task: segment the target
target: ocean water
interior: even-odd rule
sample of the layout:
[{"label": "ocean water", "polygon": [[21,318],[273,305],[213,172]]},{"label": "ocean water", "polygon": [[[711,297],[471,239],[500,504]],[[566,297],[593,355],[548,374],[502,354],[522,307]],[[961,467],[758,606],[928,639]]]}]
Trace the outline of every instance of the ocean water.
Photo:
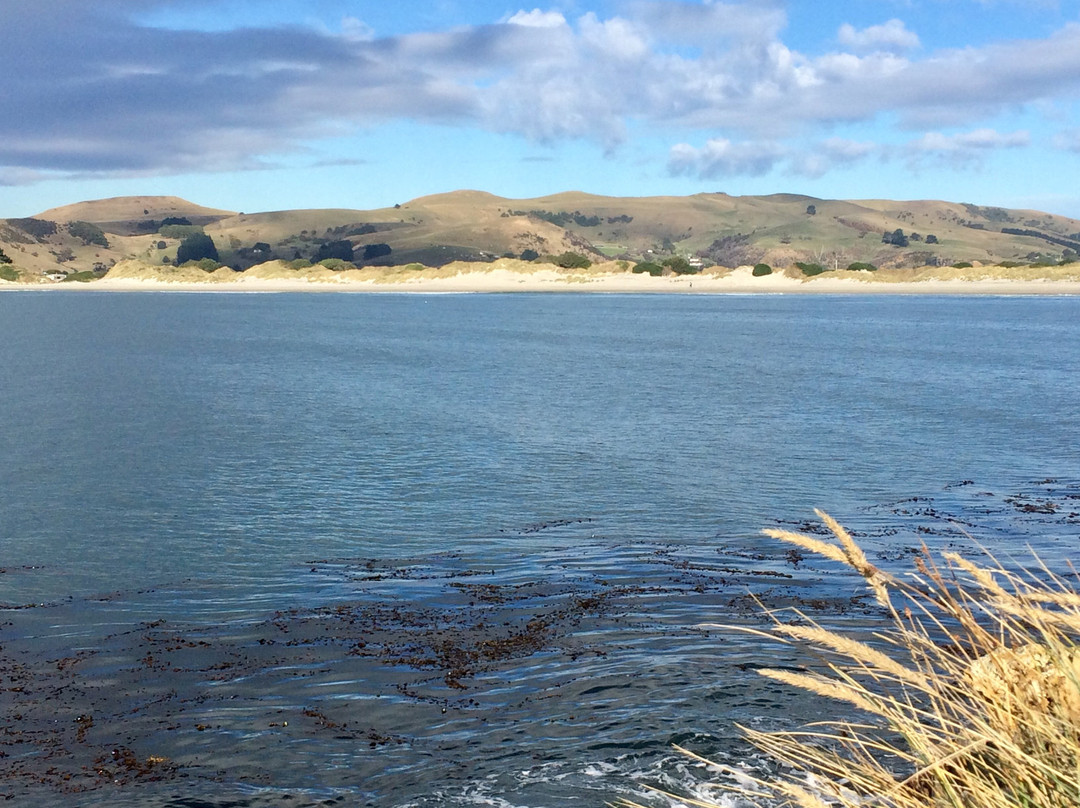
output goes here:
[{"label": "ocean water", "polygon": [[759,678],[755,666],[801,664],[794,651],[704,623],[763,625],[759,606],[804,608],[829,624],[864,632],[880,622],[860,583],[826,563],[794,559],[759,532],[764,526],[805,525],[819,506],[850,526],[880,563],[900,569],[920,542],[976,554],[980,545],[1022,564],[1031,547],[1055,569],[1075,560],[1080,528],[1080,298],[545,295],[303,295],[26,292],[0,295],[0,705],[0,794],[19,805],[154,806],[598,806],[653,785],[697,794],[725,776],[679,759],[670,748],[678,742],[740,770],[762,770],[733,725],[788,726],[820,716],[826,707]]}]

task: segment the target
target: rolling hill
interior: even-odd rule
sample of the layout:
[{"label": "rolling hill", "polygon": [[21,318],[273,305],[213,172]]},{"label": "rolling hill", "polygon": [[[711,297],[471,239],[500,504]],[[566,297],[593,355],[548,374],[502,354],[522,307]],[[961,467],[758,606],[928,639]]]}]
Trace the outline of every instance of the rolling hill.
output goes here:
[{"label": "rolling hill", "polygon": [[153,264],[172,263],[182,238],[200,228],[215,241],[222,263],[240,270],[276,257],[287,261],[316,259],[333,245],[347,242],[356,263],[440,266],[455,260],[490,261],[502,256],[558,255],[565,252],[637,262],[680,256],[698,265],[735,266],[763,262],[780,267],[804,261],[838,269],[860,261],[884,268],[970,263],[1056,263],[1080,253],[1080,221],[1037,211],[1006,209],[940,201],[828,200],[789,194],[739,197],[716,193],[679,197],[615,198],[572,192],[516,201],[477,191],[460,191],[423,197],[390,208],[371,210],[330,209],[240,213],[204,207],[175,197],[129,197],[83,202],[46,211],[31,218],[0,220],[0,247],[26,280],[49,273],[103,272],[123,258],[138,258]]}]

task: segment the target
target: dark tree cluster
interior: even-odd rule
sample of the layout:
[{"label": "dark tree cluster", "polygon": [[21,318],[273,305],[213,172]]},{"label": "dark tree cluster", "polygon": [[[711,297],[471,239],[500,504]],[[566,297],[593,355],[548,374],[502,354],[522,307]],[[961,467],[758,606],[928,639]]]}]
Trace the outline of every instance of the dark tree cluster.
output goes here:
[{"label": "dark tree cluster", "polygon": [[[511,216],[528,216],[545,221],[560,227],[567,227],[571,222],[581,227],[598,227],[603,221],[598,215],[586,216],[579,211],[569,212],[563,211],[553,212],[541,210],[522,211],[514,210],[507,213]],[[619,217],[618,221],[624,219],[628,222],[633,217]]]},{"label": "dark tree cluster", "polygon": [[314,263],[329,259],[337,259],[351,263],[354,259],[354,248],[352,243],[347,240],[336,240],[323,243],[320,245],[312,259]]},{"label": "dark tree cluster", "polygon": [[109,243],[105,234],[98,226],[88,222],[82,221],[73,221],[68,226],[68,230],[71,235],[81,240],[85,245],[96,244],[105,248],[109,247]]},{"label": "dark tree cluster", "polygon": [[211,259],[216,262],[220,261],[218,251],[211,237],[203,233],[194,233],[183,240],[178,248],[176,261],[177,265],[182,265],[190,261],[198,262],[204,259]]},{"label": "dark tree cluster", "polygon": [[363,260],[367,261],[374,260],[391,255],[392,249],[388,244],[382,243],[370,244],[364,246]]},{"label": "dark tree cluster", "polygon": [[10,257],[6,255],[2,248],[0,248],[0,264],[10,264],[14,262]]},{"label": "dark tree cluster", "polygon": [[557,256],[553,259],[555,264],[563,268],[570,269],[586,269],[592,266],[592,262],[587,257],[578,253],[568,251]]},{"label": "dark tree cluster", "polygon": [[40,241],[48,237],[57,233],[58,228],[56,222],[48,220],[37,219],[32,218],[21,218],[9,219],[8,223],[16,227]]},{"label": "dark tree cluster", "polygon": [[1005,234],[1038,238],[1057,245],[1076,249],[1080,248],[1080,244],[1076,241],[1044,233],[1036,230],[1004,227],[1000,231]]},{"label": "dark tree cluster", "polygon": [[909,239],[904,233],[902,229],[898,228],[894,231],[884,233],[882,237],[882,243],[889,244],[898,247],[905,247],[909,246]]}]

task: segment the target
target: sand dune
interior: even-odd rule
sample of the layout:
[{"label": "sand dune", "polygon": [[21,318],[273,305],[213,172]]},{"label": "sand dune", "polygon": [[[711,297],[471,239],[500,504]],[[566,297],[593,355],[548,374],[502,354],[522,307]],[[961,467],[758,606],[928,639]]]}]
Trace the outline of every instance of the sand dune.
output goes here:
[{"label": "sand dune", "polygon": [[831,272],[809,278],[782,272],[755,278],[750,267],[691,275],[658,277],[632,273],[616,261],[581,270],[573,270],[503,258],[490,264],[454,263],[435,269],[415,265],[336,271],[318,266],[296,272],[277,260],[239,274],[224,268],[209,273],[194,267],[157,267],[137,261],[122,261],[102,279],[91,283],[25,284],[2,284],[0,288],[117,291],[251,292],[462,293],[549,292],[729,294],[767,293],[798,294],[947,294],[1069,295],[1080,294],[1080,268],[1002,269],[997,267],[957,269],[926,268],[922,270],[869,272]]}]

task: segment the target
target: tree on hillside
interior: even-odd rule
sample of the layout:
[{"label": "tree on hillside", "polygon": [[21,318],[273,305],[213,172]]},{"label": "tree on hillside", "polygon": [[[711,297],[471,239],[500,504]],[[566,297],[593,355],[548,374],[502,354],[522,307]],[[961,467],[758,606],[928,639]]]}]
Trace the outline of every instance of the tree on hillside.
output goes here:
[{"label": "tree on hillside", "polygon": [[178,266],[191,261],[197,262],[205,258],[209,258],[218,261],[219,255],[212,238],[204,233],[195,233],[184,239],[178,247],[176,262]]},{"label": "tree on hillside", "polygon": [[902,229],[898,228],[894,231],[884,233],[882,237],[882,243],[890,244],[899,247],[905,247],[909,246],[909,242],[908,238],[904,233]]},{"label": "tree on hillside", "polygon": [[811,204],[806,207],[806,214],[811,216],[816,215],[817,211],[816,206],[817,205]]},{"label": "tree on hillside", "polygon": [[14,262],[10,257],[6,255],[2,248],[0,248],[0,264],[10,264]]},{"label": "tree on hillside", "polygon": [[329,259],[338,259],[342,261],[351,262],[354,260],[354,248],[352,243],[347,240],[337,240],[321,244],[312,259],[313,264]]},{"label": "tree on hillside", "polygon": [[101,228],[91,223],[83,221],[73,221],[68,226],[68,230],[71,235],[81,240],[85,245],[96,244],[103,247],[108,248],[109,244],[107,238]]},{"label": "tree on hillside", "polygon": [[372,260],[388,256],[392,253],[392,249],[388,244],[382,243],[371,244],[365,245],[363,256],[363,260]]}]

